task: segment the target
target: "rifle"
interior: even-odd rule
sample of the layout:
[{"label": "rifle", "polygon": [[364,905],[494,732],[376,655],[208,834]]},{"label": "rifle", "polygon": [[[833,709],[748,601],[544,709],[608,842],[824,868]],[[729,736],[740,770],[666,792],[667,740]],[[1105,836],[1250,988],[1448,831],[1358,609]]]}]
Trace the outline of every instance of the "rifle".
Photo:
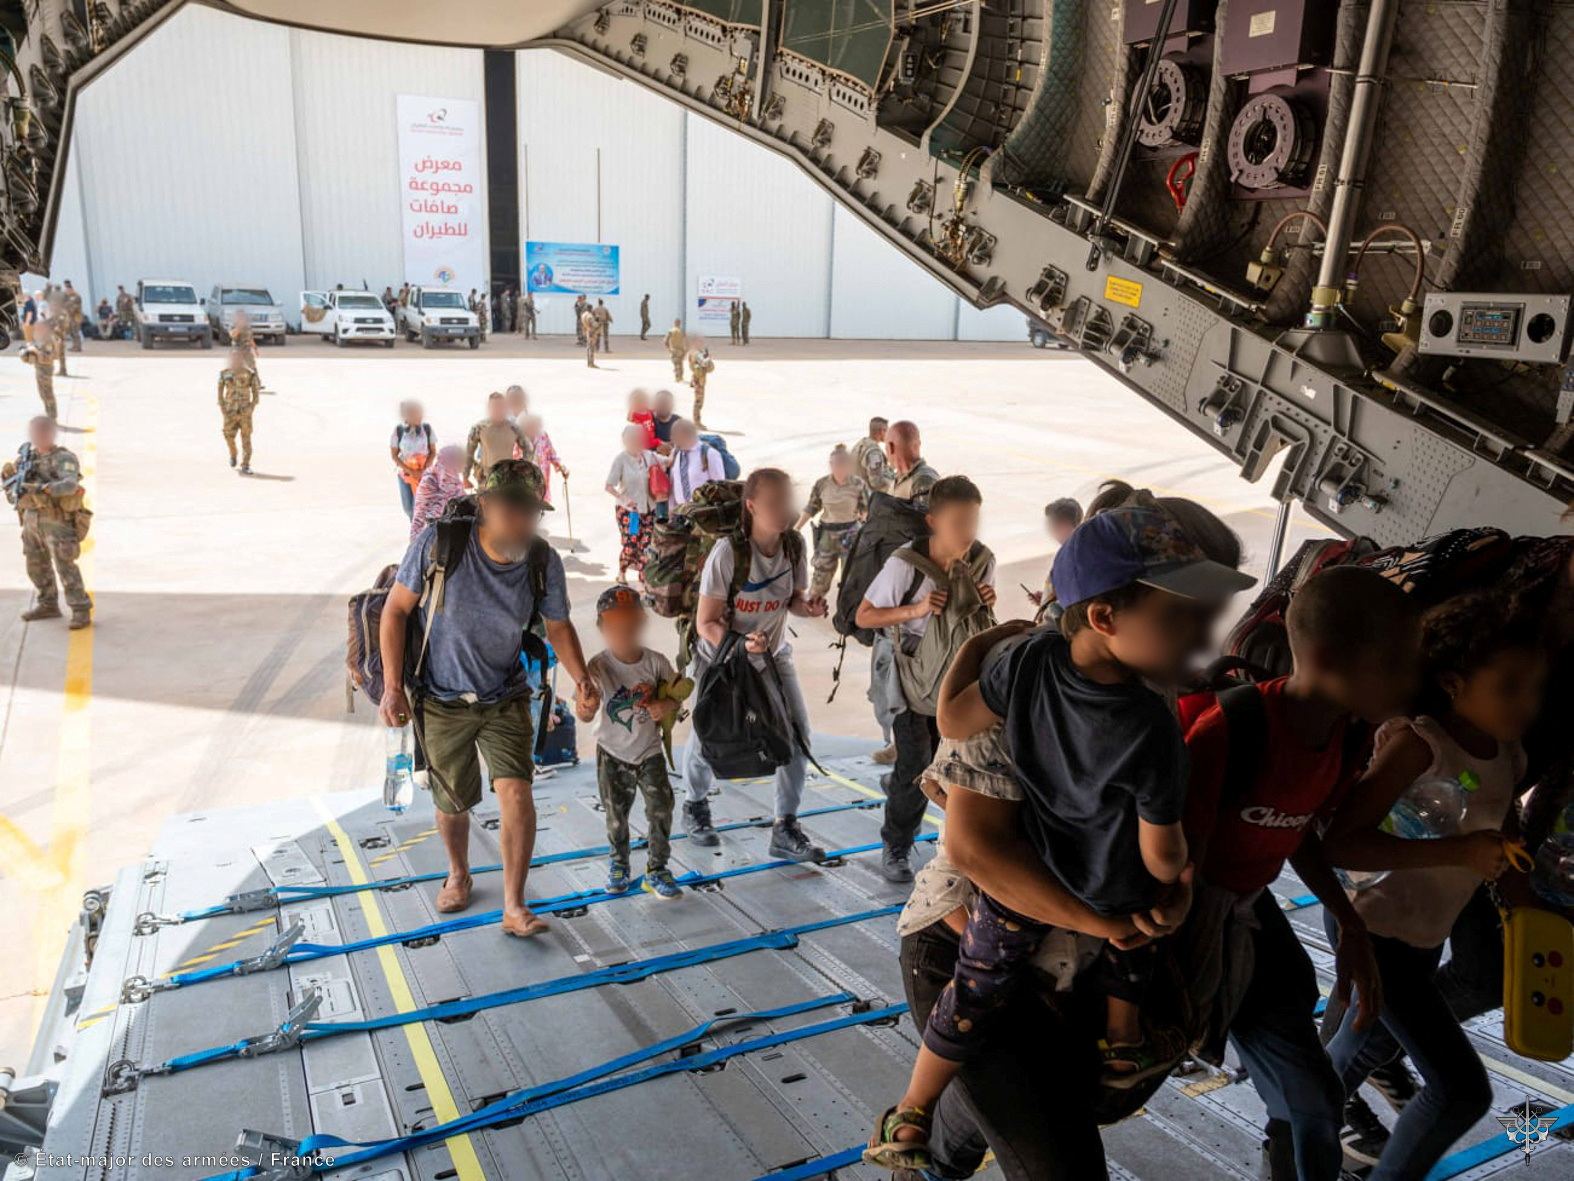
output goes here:
[{"label": "rifle", "polygon": [[15,508],[20,497],[25,491],[32,465],[37,457],[30,443],[24,443],[19,450],[16,469],[12,476],[5,480],[3,486],[5,496],[8,503]]}]

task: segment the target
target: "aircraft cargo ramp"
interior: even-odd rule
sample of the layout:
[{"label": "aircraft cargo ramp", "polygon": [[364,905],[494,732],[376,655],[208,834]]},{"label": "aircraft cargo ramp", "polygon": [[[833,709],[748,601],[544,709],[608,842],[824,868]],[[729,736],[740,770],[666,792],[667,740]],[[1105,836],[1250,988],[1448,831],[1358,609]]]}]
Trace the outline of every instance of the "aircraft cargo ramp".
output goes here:
[{"label": "aircraft cargo ramp", "polygon": [[[835,857],[821,867],[767,861],[771,788],[761,781],[725,785],[713,805],[724,836],[719,851],[675,841],[673,870],[687,886],[680,900],[604,895],[604,830],[590,764],[562,769],[538,785],[539,835],[529,892],[554,914],[551,934],[529,942],[501,938],[491,908],[500,896],[500,874],[479,872],[473,911],[446,923],[431,904],[445,865],[426,799],[395,819],[366,791],[172,818],[148,860],[121,873],[107,896],[86,978],[63,980],[55,1028],[46,1032],[38,1054],[62,1070],[37,1179],[232,1176],[291,1177],[289,1157],[322,1135],[334,1176],[407,1181],[632,1177],[716,1181],[878,1174],[852,1162],[878,1111],[901,1091],[917,1037],[902,1008],[894,911],[905,893],[878,876],[878,773],[863,744],[818,738],[824,769],[805,798],[804,825]],[[1168,1180],[1257,1177],[1262,1104],[1238,1070],[1171,1078],[1140,1115],[1105,1132],[1113,1177]],[[1471,1027],[1494,1084],[1494,1112],[1463,1137],[1433,1178],[1569,1177],[1574,1149],[1552,1138],[1525,1157],[1494,1117],[1529,1100],[1550,1110],[1574,1105],[1574,1067],[1527,1062],[1505,1050],[1494,1014]],[[1328,984],[1332,973],[1318,909],[1290,878],[1274,886]],[[473,833],[476,866],[497,863],[491,797]],[[12,1164],[7,1181],[20,1181],[35,1170]]]}]

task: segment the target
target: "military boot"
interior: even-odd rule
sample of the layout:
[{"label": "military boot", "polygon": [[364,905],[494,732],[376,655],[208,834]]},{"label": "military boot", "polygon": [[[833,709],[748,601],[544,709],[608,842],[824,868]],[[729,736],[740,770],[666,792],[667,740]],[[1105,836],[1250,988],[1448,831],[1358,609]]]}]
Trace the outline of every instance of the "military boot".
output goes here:
[{"label": "military boot", "polygon": [[40,601],[32,608],[23,612],[20,617],[23,621],[30,622],[62,617],[62,612],[57,602],[50,599],[50,601]]},{"label": "military boot", "polygon": [[69,630],[80,630],[90,627],[92,622],[91,613],[91,608],[74,608],[69,625]]}]

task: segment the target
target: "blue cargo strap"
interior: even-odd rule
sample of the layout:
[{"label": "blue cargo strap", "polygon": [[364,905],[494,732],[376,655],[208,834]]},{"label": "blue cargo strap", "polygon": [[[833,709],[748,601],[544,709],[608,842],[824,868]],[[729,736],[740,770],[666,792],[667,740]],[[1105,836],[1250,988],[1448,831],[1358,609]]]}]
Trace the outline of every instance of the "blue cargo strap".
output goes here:
[{"label": "blue cargo strap", "polygon": [[[465,1116],[402,1137],[370,1142],[353,1142],[329,1135],[314,1135],[302,1140],[298,1152],[303,1157],[343,1147],[361,1150],[347,1154],[332,1153],[332,1168],[337,1169],[407,1151],[442,1140],[640,1084],[658,1077],[701,1070],[736,1057],[855,1026],[895,1020],[908,1011],[905,1003],[873,1009],[724,1046],[624,1074],[619,1073],[663,1055],[681,1051],[720,1025],[782,1018],[857,1000],[852,994],[843,992],[773,1010],[717,1016],[681,1034],[567,1077],[514,1092]],[[254,1167],[218,1175],[206,1181],[243,1181],[260,1171]]]},{"label": "blue cargo strap", "polygon": [[[1513,1140],[1505,1125],[1505,1132],[1443,1158],[1427,1173],[1424,1181],[1449,1181],[1474,1168],[1514,1152],[1523,1152],[1525,1144]],[[1548,1112],[1545,1117],[1554,1121],[1543,1130],[1548,1135],[1574,1126],[1574,1104]]]},{"label": "blue cargo strap", "polygon": [[837,1169],[859,1164],[862,1160],[863,1146],[857,1146],[777,1170],[759,1177],[755,1181],[802,1181],[823,1176]]},{"label": "blue cargo strap", "polygon": [[[279,905],[347,895],[372,890],[387,890],[447,879],[445,870],[361,883],[325,886],[278,886],[229,896],[224,903],[182,912],[172,920],[160,920],[161,925],[190,922],[223,915],[261,909],[269,905]],[[602,845],[543,855],[532,859],[528,865],[532,868],[608,855],[611,847]],[[798,815],[802,819],[849,811],[867,810],[883,806],[884,800],[862,800],[854,802],[803,811]],[[718,825],[715,830],[722,832],[771,826],[769,817],[756,818]],[[501,872],[501,863],[472,867],[472,874]],[[631,842],[631,850],[649,847],[646,837]],[[671,841],[688,839],[688,833],[673,833]]]},{"label": "blue cargo strap", "polygon": [[[412,929],[340,944],[297,943],[291,952],[279,960],[280,967],[393,944],[424,940],[456,932],[499,923],[503,912],[496,910],[443,921]],[[600,888],[529,901],[534,913],[547,914],[639,896],[638,890],[614,894]],[[786,867],[811,866],[817,863],[774,860],[737,867],[711,874],[690,873],[674,878],[680,886],[706,886],[728,879]],[[160,990],[183,987],[237,974],[251,961],[242,959],[213,966],[174,973],[160,981]],[[882,843],[875,843],[829,851],[825,855],[828,861],[882,849]],[[921,834],[915,840],[919,842],[937,840],[936,834]]]},{"label": "blue cargo strap", "polygon": [[[786,950],[796,947],[802,935],[891,916],[899,912],[901,906],[890,906],[847,916],[840,916],[686,950],[627,962],[589,972],[569,975],[501,991],[449,1001],[381,1017],[348,1021],[307,1021],[291,1029],[280,1029],[277,1034],[294,1034],[293,1040],[276,1037],[270,1044],[279,1048],[353,1032],[365,1032],[421,1022],[446,1020],[508,1005],[614,984],[629,984],[678,969],[711,963],[764,949]],[[252,1038],[172,1058],[138,1074],[149,1075],[178,1073],[221,1060],[257,1055],[262,1039]]]}]

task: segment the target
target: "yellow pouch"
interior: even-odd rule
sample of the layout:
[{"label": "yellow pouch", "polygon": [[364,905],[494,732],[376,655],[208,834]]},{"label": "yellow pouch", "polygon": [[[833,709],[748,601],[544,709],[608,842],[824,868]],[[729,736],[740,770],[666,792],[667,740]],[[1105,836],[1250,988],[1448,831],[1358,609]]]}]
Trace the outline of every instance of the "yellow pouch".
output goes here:
[{"label": "yellow pouch", "polygon": [[1559,914],[1533,907],[1520,907],[1504,915],[1504,1039],[1509,1048],[1522,1056],[1545,1061],[1564,1061],[1574,1050],[1574,927]]}]

